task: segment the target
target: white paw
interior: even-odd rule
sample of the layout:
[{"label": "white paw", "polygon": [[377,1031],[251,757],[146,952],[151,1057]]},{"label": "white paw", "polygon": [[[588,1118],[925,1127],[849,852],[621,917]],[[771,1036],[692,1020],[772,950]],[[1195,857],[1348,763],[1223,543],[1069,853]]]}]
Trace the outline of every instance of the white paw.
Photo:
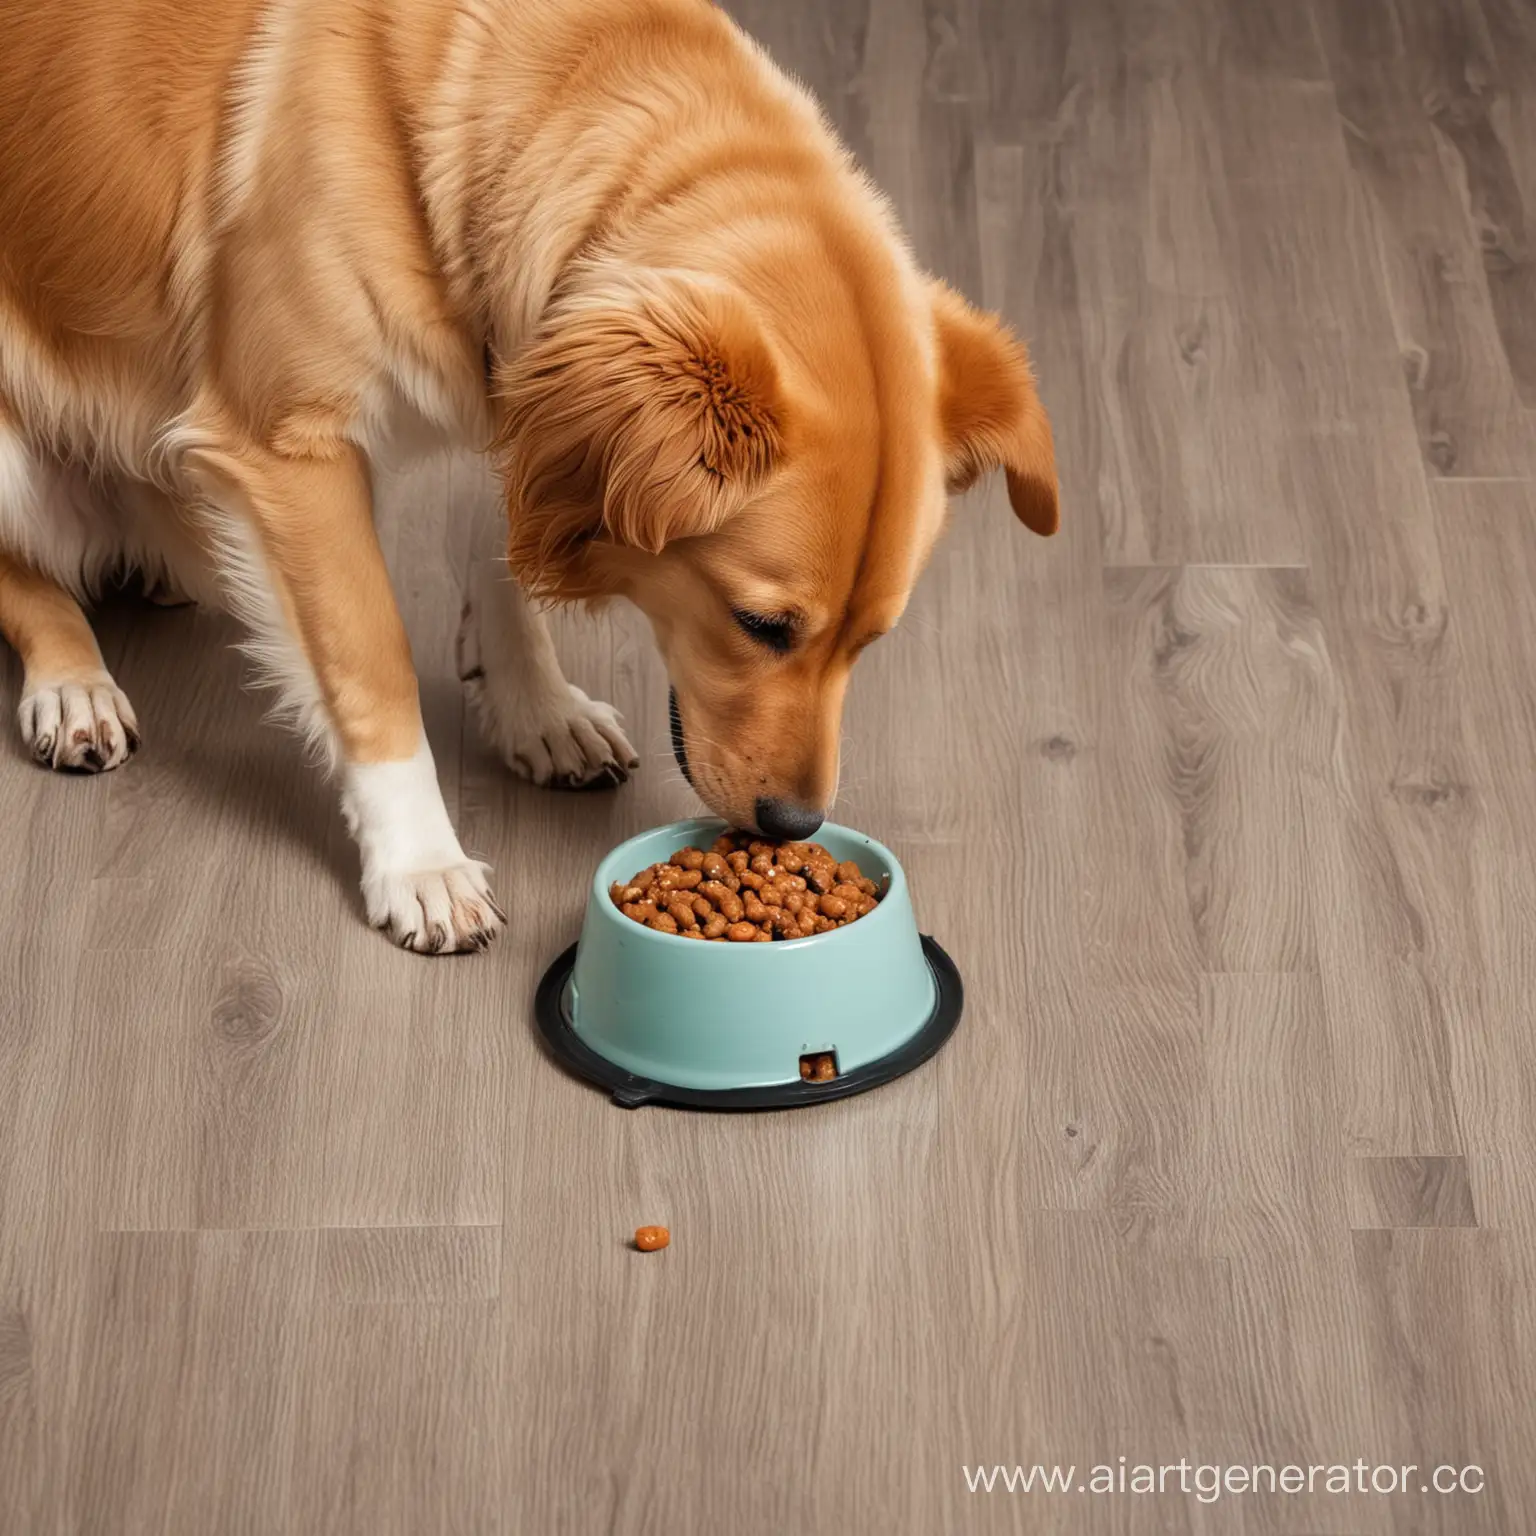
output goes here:
[{"label": "white paw", "polygon": [[484,949],[507,922],[490,891],[487,866],[464,855],[444,806],[429,745],[424,736],[411,759],[345,766],[342,813],[358,844],[362,861],[362,888],[368,920],[404,948],[426,954],[445,954]]},{"label": "white paw", "polygon": [[483,663],[473,610],[467,605],[458,640],[459,673],[486,739],[513,771],[539,786],[568,790],[603,789],[623,783],[640,762],[624,731],[619,713],[609,704],[591,699],[584,691],[560,678],[545,679],[512,675],[510,668],[491,668]]},{"label": "white paw", "polygon": [[405,873],[365,868],[362,885],[368,920],[403,948],[422,954],[447,954],[484,950],[506,925],[506,917],[490,891],[487,866],[472,860],[446,868]]},{"label": "white paw", "polygon": [[18,720],[24,743],[37,761],[56,770],[91,773],[112,770],[127,761],[140,745],[138,722],[129,701],[107,673],[101,672],[66,681],[33,685],[24,694],[18,710]]}]

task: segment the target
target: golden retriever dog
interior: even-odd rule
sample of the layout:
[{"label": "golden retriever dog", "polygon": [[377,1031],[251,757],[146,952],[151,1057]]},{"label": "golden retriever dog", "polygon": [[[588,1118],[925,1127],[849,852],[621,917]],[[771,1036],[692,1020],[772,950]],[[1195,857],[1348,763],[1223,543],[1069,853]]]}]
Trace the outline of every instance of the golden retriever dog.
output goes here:
[{"label": "golden retriever dog", "polygon": [[484,866],[463,852],[440,795],[408,644],[373,527],[372,480],[393,442],[428,440],[490,454],[505,490],[506,542],[470,582],[460,636],[461,671],[489,740],[518,773],[557,787],[620,781],[636,761],[615,712],[565,682],[540,613],[542,603],[628,598],[647,614],[670,675],[676,754],[701,798],[728,821],[779,839],[809,836],[835,796],[841,703],[855,657],[895,624],[946,517],[946,495],[1001,467],[1017,517],[1043,535],[1058,523],[1052,440],[1021,343],[917,267],[885,206],[803,92],[706,0],[0,0],[0,626],[23,662],[20,732],[32,756],[55,769],[111,770],[140,744],[135,712],[105,665],[80,603],[107,574],[137,570],[149,586],[231,608],[293,720],[329,755],[360,855],[366,916],[406,948],[437,954],[483,947],[504,924]]}]

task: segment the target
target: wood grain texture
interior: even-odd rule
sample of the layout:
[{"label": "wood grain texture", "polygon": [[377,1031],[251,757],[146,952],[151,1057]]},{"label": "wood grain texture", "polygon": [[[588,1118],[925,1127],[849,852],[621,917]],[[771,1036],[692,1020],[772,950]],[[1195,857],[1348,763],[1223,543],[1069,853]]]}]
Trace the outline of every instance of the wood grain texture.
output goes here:
[{"label": "wood grain texture", "polygon": [[1409,1227],[1468,1227],[1478,1225],[1464,1158],[1373,1157],[1354,1160],[1352,1165],[1353,1225],[1357,1230]]},{"label": "wood grain texture", "polygon": [[[1064,530],[1047,545],[1021,536],[996,485],[965,499],[898,632],[862,660],[849,700],[841,818],[890,842],[968,987],[965,1025],[934,1063],[877,1093],[811,1113],[720,1118],[619,1110],[548,1063],[528,1016],[535,981],[581,920],[580,871],[625,835],[694,808],[668,749],[665,677],[633,613],[555,619],[570,676],[627,714],[644,769],[617,795],[553,797],[511,780],[467,725],[451,657],[468,542],[448,541],[445,506],[494,516],[495,490],[477,465],[436,460],[388,484],[380,516],[448,804],[515,915],[510,939],[484,958],[439,964],[394,952],[364,926],[333,794],[263,717],[222,619],[109,603],[102,647],[146,723],[147,749],[126,771],[92,782],[36,772],[7,733],[0,758],[0,1490],[4,1532],[709,1533],[1010,1531],[1501,1535],[1536,1528],[1535,1413],[1525,1377],[1536,1350],[1536,1051],[1536,794],[1536,301],[1536,23],[1526,0],[833,0],[738,0],[734,13],[808,83],[895,203],[923,259],[1011,320],[1030,343],[1061,456]],[[1108,1463],[1481,1465],[1482,1495],[970,1494],[963,1466]],[[665,1223],[673,1243],[653,1257],[628,1247],[636,1225]]]},{"label": "wood grain texture", "polygon": [[1479,229],[1475,213],[1480,180],[1507,181],[1494,167],[1502,151],[1494,128],[1495,70],[1491,39],[1475,5],[1442,4],[1440,0],[1333,0],[1319,7],[1350,161],[1369,197],[1392,315],[1424,457],[1433,474],[1458,477],[1519,476],[1526,473],[1533,421],[1504,340],[1494,295],[1500,291],[1511,258]]}]

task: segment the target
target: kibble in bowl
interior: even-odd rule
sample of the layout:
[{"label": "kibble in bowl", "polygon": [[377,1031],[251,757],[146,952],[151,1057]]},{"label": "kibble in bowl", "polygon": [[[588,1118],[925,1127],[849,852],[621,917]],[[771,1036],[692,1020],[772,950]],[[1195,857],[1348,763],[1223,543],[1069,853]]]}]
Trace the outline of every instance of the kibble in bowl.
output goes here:
[{"label": "kibble in bowl", "polygon": [[845,927],[877,909],[881,889],[851,860],[841,860],[817,842],[774,843],[749,832],[725,832],[706,850],[690,845],[609,888],[610,900],[626,917],[654,931],[700,942],[743,943],[807,938]]}]

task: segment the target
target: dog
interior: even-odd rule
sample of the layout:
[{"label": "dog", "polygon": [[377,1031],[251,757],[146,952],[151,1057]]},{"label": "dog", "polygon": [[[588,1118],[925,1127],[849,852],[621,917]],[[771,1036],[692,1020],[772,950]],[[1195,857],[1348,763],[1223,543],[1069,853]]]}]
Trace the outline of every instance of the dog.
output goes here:
[{"label": "dog", "polygon": [[0,0],[0,626],[24,667],[19,730],[33,757],[58,770],[106,771],[125,763],[141,740],[132,705],[106,669],[81,604],[114,571],[237,614],[286,712],[332,764],[360,859],[366,916],[404,948],[435,955],[483,948],[505,924],[482,865],[464,854],[444,806],[422,721],[411,654],[373,527],[372,477],[393,448],[421,440],[490,454],[505,495],[504,561],[474,568],[460,632],[461,672],[489,741],[518,773],[557,786],[621,781],[638,763],[617,714],[564,680],[541,614],[545,604],[629,599],[647,615],[670,677],[673,743],[687,778],[714,813],[775,840],[810,837],[836,794],[840,713],[854,659],[894,626],[946,520],[947,496],[1002,468],[1015,514],[1038,535],[1056,531],[1059,499],[1051,433],[1021,341],[917,266],[890,212],[804,92],[707,0]]}]

